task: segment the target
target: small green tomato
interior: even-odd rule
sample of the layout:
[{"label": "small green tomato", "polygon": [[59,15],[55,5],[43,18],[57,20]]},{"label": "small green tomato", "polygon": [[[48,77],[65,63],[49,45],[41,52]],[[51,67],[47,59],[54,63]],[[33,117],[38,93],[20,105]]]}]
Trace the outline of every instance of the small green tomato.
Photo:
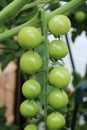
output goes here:
[{"label": "small green tomato", "polygon": [[40,82],[35,81],[37,80],[30,79],[30,80],[25,81],[23,85],[22,86],[22,92],[24,96],[28,99],[34,99],[38,97],[41,91],[41,87],[39,83]]},{"label": "small green tomato", "polygon": [[56,15],[54,16],[49,20],[48,25],[49,29],[53,35],[54,34],[56,36],[63,35],[68,33],[71,27],[71,23],[68,17],[64,15]]},{"label": "small green tomato", "polygon": [[20,67],[23,72],[27,74],[32,74],[37,72],[41,69],[42,65],[42,60],[40,56],[37,52],[29,51],[26,52],[21,56],[20,61]]},{"label": "small green tomato", "polygon": [[70,79],[70,75],[68,71],[65,67],[61,66],[57,66],[55,67],[49,72],[48,79],[50,84],[54,87],[59,88],[63,88],[67,87],[68,83],[69,85]]},{"label": "small green tomato", "polygon": [[29,27],[25,27],[20,30],[18,34],[18,42],[21,47],[28,49],[30,49],[38,47],[42,42],[42,37],[41,33],[37,28],[30,26]]},{"label": "small green tomato", "polygon": [[57,60],[65,57],[68,53],[68,49],[67,45],[64,41],[60,40],[54,40],[50,42],[48,46],[49,50],[49,55],[51,59],[57,59]]}]

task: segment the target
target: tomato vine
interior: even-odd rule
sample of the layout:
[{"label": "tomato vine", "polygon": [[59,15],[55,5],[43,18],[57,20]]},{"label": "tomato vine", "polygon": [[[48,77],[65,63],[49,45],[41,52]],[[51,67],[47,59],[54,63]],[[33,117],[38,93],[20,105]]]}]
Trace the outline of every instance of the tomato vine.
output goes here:
[{"label": "tomato vine", "polygon": [[[0,41],[2,41],[7,38],[11,37],[17,34],[18,32],[22,27],[32,25],[37,26],[37,23],[41,21],[40,20],[37,14],[36,13],[35,17],[34,17],[30,20],[23,24],[17,27],[12,28],[12,29],[5,32],[1,34],[0,35]],[[85,1],[81,0],[71,0],[71,1],[67,3],[63,6],[57,9],[52,12],[51,12],[48,14],[46,14],[46,18],[48,22],[49,18],[50,18],[55,15],[57,14],[61,14],[67,12],[69,9],[69,11],[76,7],[86,1],[84,0]],[[13,12],[14,12],[14,7],[13,10],[10,10],[9,6],[11,5],[8,5],[8,11],[7,10],[5,14],[5,16],[8,12],[9,11],[10,13],[9,14]],[[2,17],[1,15],[0,19],[2,19]],[[4,19],[6,17],[4,16],[3,16]],[[1,11],[0,13],[2,14]],[[39,25],[40,27],[40,22]]]},{"label": "tomato vine", "polygon": [[44,101],[44,111],[45,117],[44,115],[45,123],[47,122],[47,92],[48,84],[48,80],[49,66],[49,58],[48,45],[48,40],[47,27],[46,15],[44,10],[42,9],[41,8],[41,13],[42,27],[44,39],[44,52],[45,56],[44,63],[44,72],[45,70],[44,74],[45,72],[44,77],[44,92],[45,96]]}]

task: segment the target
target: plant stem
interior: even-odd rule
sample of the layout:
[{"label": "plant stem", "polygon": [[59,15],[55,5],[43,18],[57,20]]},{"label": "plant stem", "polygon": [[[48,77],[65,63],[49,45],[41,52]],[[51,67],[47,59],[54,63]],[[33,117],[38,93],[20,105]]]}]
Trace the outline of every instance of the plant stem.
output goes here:
[{"label": "plant stem", "polygon": [[54,15],[61,14],[62,14],[68,11],[71,11],[72,9],[77,7],[81,4],[87,0],[71,0],[71,1],[67,3],[63,6],[62,6],[59,8],[46,15],[47,22],[51,17],[53,17]]},{"label": "plant stem", "polygon": [[29,21],[28,21],[21,25],[10,30],[8,30],[5,32],[1,34],[0,35],[0,41],[1,41],[12,36],[13,36],[18,33],[19,30],[24,27],[27,26],[31,25],[32,26],[37,26],[39,23],[40,22],[38,17],[38,13]]},{"label": "plant stem", "polygon": [[[68,11],[70,11],[74,8],[77,7],[82,3],[86,1],[87,0],[73,0],[67,3],[63,6],[59,8],[54,11],[49,13],[50,14],[46,14],[46,16],[47,22],[49,19],[50,18],[55,15],[60,14],[62,14]],[[5,39],[13,36],[17,34],[18,32],[22,27],[30,25],[30,26],[35,25],[37,25],[37,20],[39,24],[40,20],[38,17],[38,21],[36,16],[36,20],[34,16],[34,18],[29,21],[28,21],[25,23],[19,26],[5,32],[0,34],[0,41],[4,40]]]},{"label": "plant stem", "polygon": [[29,2],[29,0],[15,0],[13,1],[8,5],[1,11],[0,12],[0,23],[9,19],[15,16],[25,4]]},{"label": "plant stem", "polygon": [[69,40],[67,35],[65,35],[66,40],[68,47],[70,58],[72,66],[73,71],[76,72],[75,65],[74,64],[74,60],[72,54],[72,52],[70,47]]},{"label": "plant stem", "polygon": [[[43,4],[51,2],[53,0],[38,0],[34,2],[32,2],[30,3],[25,5],[21,10],[22,11],[30,8],[35,6],[39,4]],[[56,0],[54,0],[54,1],[55,1]],[[57,1],[58,1],[59,0],[57,0]]]},{"label": "plant stem", "polygon": [[45,94],[44,105],[44,117],[45,123],[46,125],[47,117],[47,93],[48,79],[49,67],[48,66],[49,62],[49,58],[48,45],[48,41],[47,28],[47,24],[45,12],[42,8],[41,11],[41,15],[42,25],[44,40],[44,56],[45,54],[44,61],[45,59],[44,64],[44,70],[45,68],[44,75],[44,92],[45,90],[44,94],[45,92],[44,96]]}]

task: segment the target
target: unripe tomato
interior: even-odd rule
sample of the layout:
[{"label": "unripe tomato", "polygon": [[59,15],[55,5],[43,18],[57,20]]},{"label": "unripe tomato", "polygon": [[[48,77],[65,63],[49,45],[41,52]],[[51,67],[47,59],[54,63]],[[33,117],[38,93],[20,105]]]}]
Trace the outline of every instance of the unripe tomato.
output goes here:
[{"label": "unripe tomato", "polygon": [[38,130],[38,127],[34,124],[30,124],[28,125],[23,129],[26,130]]},{"label": "unripe tomato", "polygon": [[58,130],[62,128],[63,126],[64,128],[65,123],[65,119],[63,115],[57,112],[55,112],[51,113],[49,116],[48,114],[47,121],[47,127],[51,130]]},{"label": "unripe tomato", "polygon": [[42,36],[40,32],[37,28],[33,27],[25,27],[21,29],[18,34],[18,43],[19,43],[21,47],[28,49],[30,49],[38,47],[42,42]]},{"label": "unripe tomato", "polygon": [[39,83],[40,82],[35,81],[37,80],[30,79],[30,80],[25,81],[23,85],[22,86],[22,92],[25,97],[29,99],[33,99],[39,96],[39,95],[41,91],[41,87]]},{"label": "unripe tomato", "polygon": [[40,56],[37,52],[29,51],[25,52],[21,57],[20,62],[20,67],[22,71],[28,74],[32,74],[39,71],[42,66],[42,60]]},{"label": "unripe tomato", "polygon": [[54,67],[49,73],[48,78],[50,84],[54,86],[52,87],[61,88],[67,87],[68,83],[69,85],[70,79],[70,75],[68,71],[65,67],[61,66],[56,66],[58,67]]},{"label": "unripe tomato", "polygon": [[29,118],[36,116],[39,112],[39,108],[37,104],[34,100],[26,100],[22,102],[20,106],[20,112],[22,116],[28,118],[26,117],[31,117]]},{"label": "unripe tomato", "polygon": [[48,48],[49,46],[49,54],[50,58],[59,59],[63,58],[67,55],[68,51],[68,49],[67,45],[64,41],[60,40],[54,40],[50,42]]},{"label": "unripe tomato", "polygon": [[56,109],[61,108],[66,106],[68,102],[68,97],[66,93],[65,92],[65,91],[58,89],[56,89],[51,92],[50,93],[48,96],[48,104],[52,106],[52,107]]},{"label": "unripe tomato", "polygon": [[53,35],[54,34],[55,36],[67,34],[71,27],[71,23],[68,17],[64,15],[56,15],[54,16],[49,20],[48,25],[49,29]]},{"label": "unripe tomato", "polygon": [[82,11],[78,11],[75,13],[75,17],[76,21],[81,22],[83,22],[86,18],[86,13]]}]

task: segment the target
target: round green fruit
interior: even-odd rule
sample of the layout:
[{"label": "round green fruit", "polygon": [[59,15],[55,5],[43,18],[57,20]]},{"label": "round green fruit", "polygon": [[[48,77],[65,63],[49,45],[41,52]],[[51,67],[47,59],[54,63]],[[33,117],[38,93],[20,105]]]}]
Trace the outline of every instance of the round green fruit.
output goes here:
[{"label": "round green fruit", "polygon": [[66,93],[65,92],[65,91],[58,89],[56,89],[51,92],[50,93],[48,96],[48,104],[51,106],[56,109],[61,108],[66,106],[68,102],[68,97]]},{"label": "round green fruit", "polygon": [[28,117],[31,118],[36,116],[39,112],[39,108],[37,103],[33,100],[26,100],[22,102],[20,106],[20,112],[23,117],[28,118]]},{"label": "round green fruit", "polygon": [[21,47],[28,49],[30,49],[38,47],[42,42],[42,37],[41,33],[37,28],[33,27],[25,27],[21,29],[18,34],[18,42]]},{"label": "round green fruit", "polygon": [[69,85],[70,79],[70,75],[68,71],[65,67],[61,66],[57,66],[55,67],[49,72],[48,79],[50,84],[54,87],[58,88],[62,88],[67,87],[68,83]]},{"label": "round green fruit", "polygon": [[34,124],[30,124],[28,125],[23,129],[26,130],[38,130],[38,127]]},{"label": "round green fruit", "polygon": [[63,115],[57,112],[55,112],[51,113],[49,116],[48,114],[47,121],[47,127],[51,130],[58,130],[64,127],[65,125],[65,119]]},{"label": "round green fruit", "polygon": [[54,16],[49,20],[48,25],[49,29],[53,35],[54,34],[56,36],[63,35],[68,33],[71,27],[71,23],[68,17],[64,15],[56,15]]},{"label": "round green fruit", "polygon": [[83,22],[86,18],[86,13],[82,11],[78,11],[75,13],[75,17],[76,21],[81,22]]},{"label": "round green fruit", "polygon": [[28,74],[32,74],[37,72],[41,69],[42,65],[42,60],[40,56],[37,52],[29,51],[25,52],[21,57],[20,62],[20,67],[23,72]]},{"label": "round green fruit", "polygon": [[57,60],[63,58],[67,55],[68,51],[68,49],[67,45],[64,41],[60,40],[54,40],[50,42],[48,48],[49,46],[49,54],[50,58],[57,59]]},{"label": "round green fruit", "polygon": [[41,87],[39,83],[40,82],[35,81],[37,80],[30,79],[30,80],[25,81],[23,85],[22,86],[22,92],[25,97],[29,99],[34,99],[38,97],[41,91]]}]

